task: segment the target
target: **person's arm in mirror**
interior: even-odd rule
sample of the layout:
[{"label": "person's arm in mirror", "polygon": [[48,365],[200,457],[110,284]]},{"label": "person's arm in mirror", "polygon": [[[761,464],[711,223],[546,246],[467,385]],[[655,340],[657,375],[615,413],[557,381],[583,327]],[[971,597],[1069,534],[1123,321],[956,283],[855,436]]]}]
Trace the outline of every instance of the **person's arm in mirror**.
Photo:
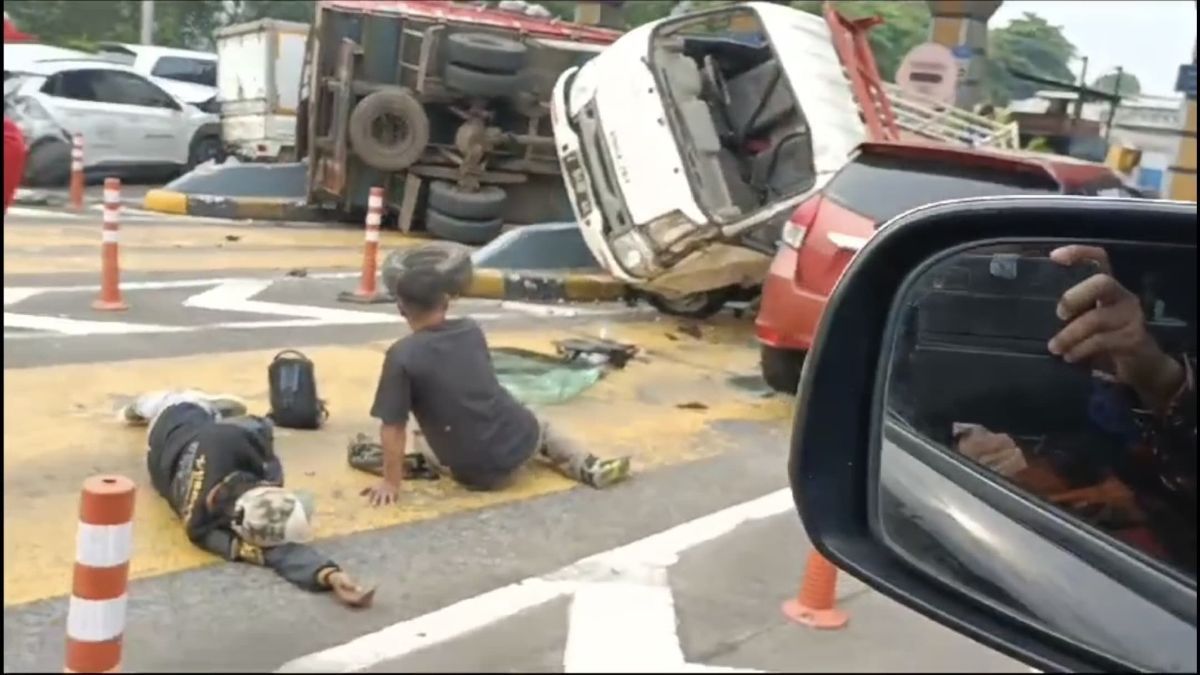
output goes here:
[{"label": "person's arm in mirror", "polygon": [[993,432],[979,425],[956,425],[953,437],[956,450],[964,456],[1012,481],[1031,493],[1040,496],[1047,496],[1067,490],[1069,486],[1053,467],[1043,460],[1029,458],[1014,439],[1007,434]]},{"label": "person's arm in mirror", "polygon": [[1048,344],[1049,351],[1070,363],[1090,363],[1110,369],[1117,379],[1134,390],[1144,406],[1156,412],[1165,412],[1187,381],[1183,365],[1165,353],[1147,330],[1141,300],[1117,281],[1111,274],[1111,266],[1105,249],[1093,246],[1071,245],[1056,249],[1050,253],[1051,259],[1063,265],[1071,265],[1084,261],[1094,261],[1102,270],[1065,292],[1058,305],[1058,316],[1067,324]]}]

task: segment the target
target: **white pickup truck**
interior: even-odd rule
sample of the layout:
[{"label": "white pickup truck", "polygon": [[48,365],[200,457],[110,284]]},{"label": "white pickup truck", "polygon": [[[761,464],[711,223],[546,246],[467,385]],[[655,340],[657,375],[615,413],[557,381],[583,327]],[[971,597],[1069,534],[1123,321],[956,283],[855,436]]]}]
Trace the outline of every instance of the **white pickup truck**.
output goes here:
[{"label": "white pickup truck", "polygon": [[307,24],[266,19],[227,27],[215,32],[217,55],[217,87],[221,110],[222,137],[229,153],[249,161],[289,161],[294,155],[299,92],[309,28]]},{"label": "white pickup truck", "polygon": [[[745,2],[666,18],[632,29],[590,62],[566,70],[557,80],[552,99],[552,122],[566,190],[588,247],[607,272],[638,289],[663,312],[699,317],[718,311],[727,300],[754,294],[774,255],[780,230],[797,205],[819,190],[847,161],[852,151],[865,140],[894,140],[908,136],[942,143],[973,129],[946,128],[946,119],[966,112],[897,100],[877,73],[866,36],[875,19],[847,20],[827,4],[824,17],[768,2]],[[992,143],[1013,136],[1012,130],[980,129]]]}]

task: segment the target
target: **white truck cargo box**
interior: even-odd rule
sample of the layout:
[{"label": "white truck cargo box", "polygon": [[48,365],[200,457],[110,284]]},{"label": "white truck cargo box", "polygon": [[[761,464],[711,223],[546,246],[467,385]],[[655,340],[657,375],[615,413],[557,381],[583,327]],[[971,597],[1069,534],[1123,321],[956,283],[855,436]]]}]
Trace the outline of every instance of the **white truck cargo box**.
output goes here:
[{"label": "white truck cargo box", "polygon": [[309,24],[264,19],[221,29],[215,33],[218,62],[218,93],[221,103],[222,135],[229,151],[244,159],[252,161],[288,160],[294,152],[296,115]]}]

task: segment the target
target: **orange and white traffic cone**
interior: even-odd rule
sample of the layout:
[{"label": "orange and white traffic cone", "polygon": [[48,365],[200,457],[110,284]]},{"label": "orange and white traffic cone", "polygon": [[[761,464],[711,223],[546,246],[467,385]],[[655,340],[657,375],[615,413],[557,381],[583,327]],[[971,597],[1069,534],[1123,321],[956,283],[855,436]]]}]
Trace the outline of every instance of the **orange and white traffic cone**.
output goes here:
[{"label": "orange and white traffic cone", "polygon": [[104,194],[101,263],[101,285],[99,298],[92,305],[94,309],[105,311],[120,311],[128,308],[122,298],[119,277],[119,217],[121,205],[120,190],[120,180],[116,178],[106,178],[104,185]]},{"label": "orange and white traffic cone", "polygon": [[788,600],[782,606],[783,613],[794,622],[816,629],[833,630],[844,628],[848,622],[848,615],[836,607],[836,587],[838,570],[834,565],[814,550],[809,557],[801,585],[796,597]]},{"label": "orange and white traffic cone", "polygon": [[123,634],[126,625],[127,591],[132,544],[132,526],[136,489],[133,481],[121,476],[95,476],[85,480],[82,491],[72,592],[69,602],[66,632],[65,673],[100,673],[119,672],[121,667]]},{"label": "orange and white traffic cone", "polygon": [[71,165],[70,170],[69,197],[71,208],[75,211],[82,211],[84,207],[85,182],[83,156],[83,136],[79,132],[72,135]]},{"label": "orange and white traffic cone", "polygon": [[339,300],[361,303],[370,303],[391,302],[390,294],[379,292],[376,279],[378,254],[383,206],[383,188],[373,186],[370,191],[366,216],[364,249],[359,286],[354,292],[339,294]]}]

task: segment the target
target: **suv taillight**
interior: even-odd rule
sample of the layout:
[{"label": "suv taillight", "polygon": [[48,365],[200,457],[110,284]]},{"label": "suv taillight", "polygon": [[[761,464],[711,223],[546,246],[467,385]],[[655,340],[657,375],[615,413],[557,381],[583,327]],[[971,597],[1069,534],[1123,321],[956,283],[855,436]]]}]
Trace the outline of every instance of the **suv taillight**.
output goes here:
[{"label": "suv taillight", "polygon": [[821,200],[819,196],[809,199],[798,206],[782,229],[781,238],[782,243],[794,249],[800,249],[809,230],[815,222]]}]

